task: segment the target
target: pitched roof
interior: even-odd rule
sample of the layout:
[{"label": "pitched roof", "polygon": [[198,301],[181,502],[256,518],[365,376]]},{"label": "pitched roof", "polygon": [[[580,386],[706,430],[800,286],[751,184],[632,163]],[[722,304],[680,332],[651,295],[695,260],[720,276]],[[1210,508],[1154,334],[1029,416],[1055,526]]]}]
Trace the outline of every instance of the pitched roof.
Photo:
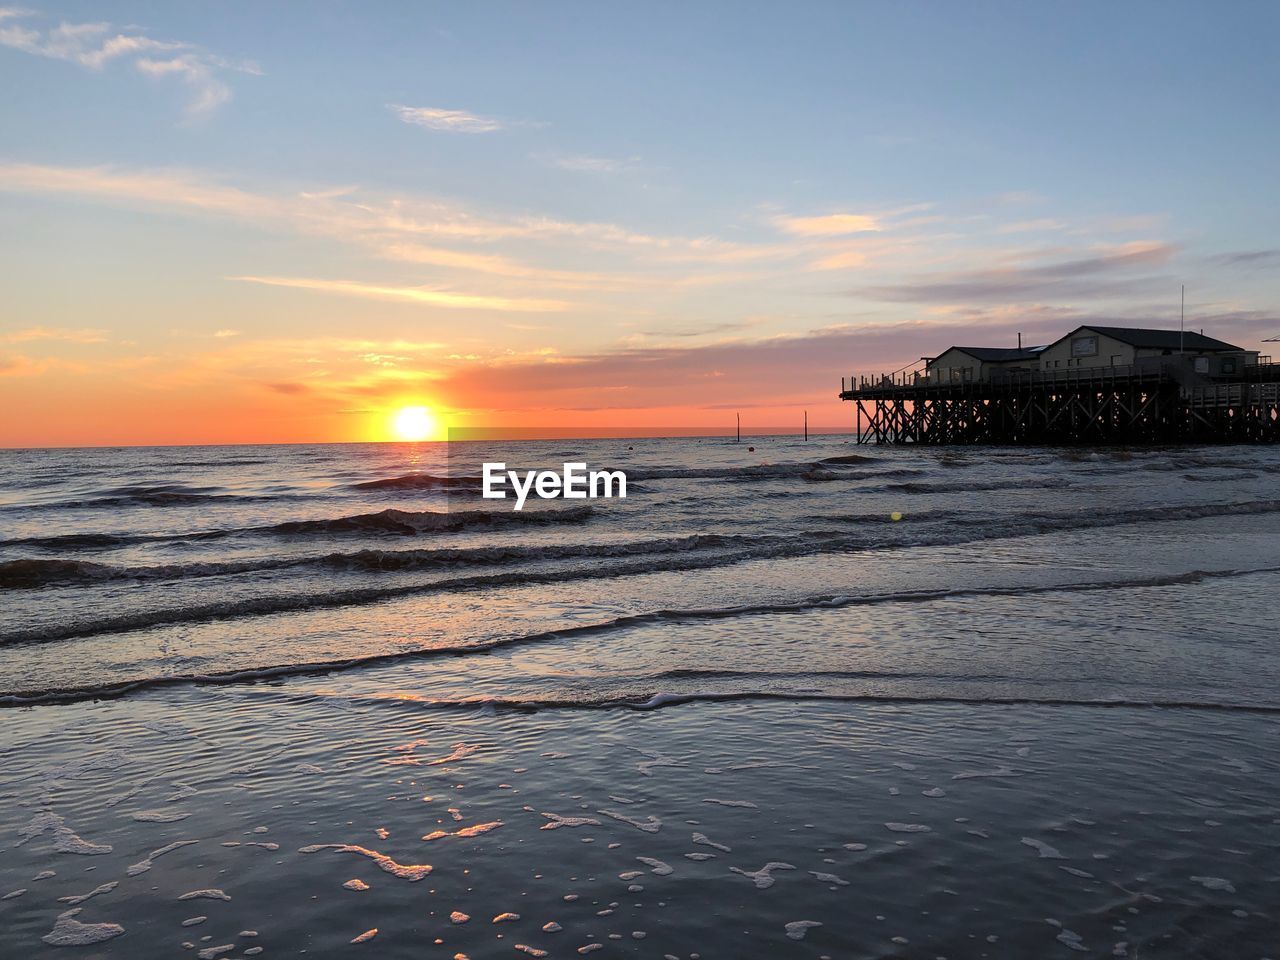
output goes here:
[{"label": "pitched roof", "polygon": [[1010,348],[953,346],[942,352],[939,357],[952,350],[962,352],[982,362],[997,362],[1019,360],[1034,360],[1038,350],[1044,348],[1030,348],[1024,349]]},{"label": "pitched roof", "polygon": [[1239,351],[1243,348],[1195,332],[1163,329],[1132,328],[1086,325],[1072,332],[1071,336],[1080,330],[1091,330],[1138,348],[1202,351]]}]

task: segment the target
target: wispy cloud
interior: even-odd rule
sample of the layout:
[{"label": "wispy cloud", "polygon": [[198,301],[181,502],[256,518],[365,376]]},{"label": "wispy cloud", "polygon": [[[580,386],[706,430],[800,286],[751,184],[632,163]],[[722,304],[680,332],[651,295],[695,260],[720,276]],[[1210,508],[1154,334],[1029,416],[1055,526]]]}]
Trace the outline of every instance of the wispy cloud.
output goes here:
[{"label": "wispy cloud", "polygon": [[[387,260],[466,270],[572,288],[625,286],[641,278],[545,267],[474,249],[474,245],[534,241],[533,252],[542,257],[554,242],[635,260],[645,257],[660,270],[670,263],[697,269],[707,265],[784,259],[798,255],[798,249],[789,245],[740,243],[711,236],[646,235],[612,223],[572,221],[537,215],[497,216],[466,209],[454,203],[420,197],[372,194],[357,188],[296,190],[248,190],[202,174],[180,170],[125,170],[103,167],[70,167],[0,162],[0,191],[77,196],[132,207],[231,218],[264,225],[286,225],[300,232],[356,244]],[[719,282],[725,278],[688,277],[680,280],[667,274],[663,283]]]},{"label": "wispy cloud", "polygon": [[331,280],[306,278],[240,276],[231,279],[259,284],[309,290],[317,292],[360,297],[379,300],[409,302],[442,307],[519,312],[554,312],[569,309],[572,305],[564,301],[527,298],[521,299],[463,293],[423,286],[387,286],[347,280]]},{"label": "wispy cloud", "polygon": [[802,217],[786,216],[775,217],[774,223],[785,232],[794,235],[806,237],[826,237],[868,232],[881,231],[883,227],[877,217],[864,214],[835,213],[826,215]]},{"label": "wispy cloud", "polygon": [[1001,234],[1012,234],[1030,232],[1042,232],[1062,230],[1067,226],[1064,222],[1051,218],[1040,218],[1028,220],[1018,221],[1002,225],[996,231]]},{"label": "wispy cloud", "polygon": [[185,41],[161,40],[147,36],[134,27],[118,29],[105,22],[68,23],[42,28],[28,25],[35,12],[14,8],[0,8],[0,45],[38,56],[70,62],[92,71],[100,71],[113,61],[127,62],[146,77],[173,78],[185,83],[191,92],[186,111],[191,118],[207,115],[231,98],[231,90],[220,75],[231,70],[259,75],[260,71],[253,63],[233,63]]},{"label": "wispy cloud", "polygon": [[617,158],[587,155],[569,155],[551,158],[550,163],[554,166],[570,172],[601,174],[612,174],[638,169],[642,159],[637,156]]},{"label": "wispy cloud", "polygon": [[41,341],[56,341],[85,344],[107,342],[107,334],[106,330],[84,328],[78,329],[38,327],[32,327],[0,335],[0,343],[19,343]]},{"label": "wispy cloud", "polygon": [[1069,299],[1083,300],[1133,294],[1151,289],[1158,280],[1135,272],[1167,262],[1176,250],[1172,245],[1161,243],[1134,243],[1108,249],[1093,255],[1032,266],[1020,266],[920,276],[898,284],[865,288],[857,292],[876,299],[906,302],[960,303],[1013,302],[1034,299]]},{"label": "wispy cloud", "polygon": [[705,336],[742,331],[758,324],[760,320],[754,319],[739,320],[719,322],[696,328],[672,330],[650,330],[644,332],[646,336],[661,338],[671,337],[680,338],[695,338]]},{"label": "wispy cloud", "polygon": [[482,116],[461,110],[427,107],[415,107],[393,104],[388,107],[405,123],[426,127],[437,131],[467,133],[485,133],[497,131],[503,128],[504,124],[496,118]]},{"label": "wispy cloud", "polygon": [[21,354],[0,352],[0,377],[10,377],[39,376],[49,368],[49,362],[37,360]]},{"label": "wispy cloud", "polygon": [[1211,263],[1224,266],[1259,267],[1280,264],[1280,249],[1262,249],[1256,250],[1236,251],[1215,255],[1208,258]]},{"label": "wispy cloud", "polygon": [[849,249],[831,253],[820,258],[811,265],[811,269],[818,270],[836,270],[851,269],[865,265],[868,258],[864,251],[853,249]]},{"label": "wispy cloud", "polygon": [[135,61],[135,67],[146,76],[153,78],[174,77],[189,86],[191,96],[187,108],[188,115],[193,116],[207,115],[232,98],[230,88],[214,75],[214,69],[209,62],[196,55],[188,53],[165,59],[140,58]]}]

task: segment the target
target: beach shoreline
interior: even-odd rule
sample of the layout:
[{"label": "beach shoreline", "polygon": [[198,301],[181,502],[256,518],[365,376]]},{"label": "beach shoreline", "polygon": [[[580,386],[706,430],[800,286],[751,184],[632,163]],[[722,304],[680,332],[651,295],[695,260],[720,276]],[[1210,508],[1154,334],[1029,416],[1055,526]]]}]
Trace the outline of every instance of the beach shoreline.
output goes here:
[{"label": "beach shoreline", "polygon": [[1,903],[7,942],[27,956],[43,956],[58,915],[79,906],[78,924],[117,924],[125,931],[100,948],[139,957],[232,946],[225,954],[339,954],[370,928],[378,931],[369,949],[515,957],[517,943],[561,957],[600,945],[601,956],[912,956],[1023,956],[1075,951],[1137,957],[1160,948],[1195,956],[1263,955],[1274,929],[1268,856],[1280,768],[1266,749],[1280,718],[1230,711],[989,705],[690,703],[649,712],[440,710],[405,701],[280,700],[246,689],[200,689],[10,713],[10,730],[28,775],[5,778],[4,835],[28,838],[6,855],[0,895],[27,891]]}]

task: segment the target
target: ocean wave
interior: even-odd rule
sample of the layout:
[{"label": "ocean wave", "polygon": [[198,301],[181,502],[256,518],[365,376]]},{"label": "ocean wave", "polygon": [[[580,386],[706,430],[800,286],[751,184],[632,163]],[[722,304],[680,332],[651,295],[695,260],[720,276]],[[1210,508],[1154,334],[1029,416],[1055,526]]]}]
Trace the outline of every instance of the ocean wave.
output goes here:
[{"label": "ocean wave", "polygon": [[241,535],[265,535],[384,534],[405,536],[473,530],[486,530],[512,526],[587,522],[593,515],[593,507],[588,504],[569,508],[484,511],[408,511],[391,508],[380,511],[332,518],[285,521],[267,526],[224,528],[166,534],[85,533],[19,538],[0,541],[2,546],[31,546],[52,549],[97,549],[151,542],[206,541]]},{"label": "ocean wave", "polygon": [[38,587],[53,583],[63,583],[97,581],[115,578],[113,568],[99,563],[67,559],[43,559],[26,558],[0,562],[0,589],[17,589]]},{"label": "ocean wave", "polygon": [[883,462],[881,458],[857,454],[845,455],[825,458],[819,461],[820,464],[833,465],[850,465]]},{"label": "ocean wave", "polygon": [[[353,703],[395,708],[477,711],[489,716],[500,711],[523,713],[546,710],[613,710],[647,712],[689,705],[746,702],[767,702],[985,706],[1052,707],[1145,710],[1192,710],[1209,712],[1280,715],[1280,705],[1244,701],[1194,700],[1172,698],[1015,696],[932,693],[925,694],[822,691],[736,690],[657,690],[634,694],[575,692],[574,697],[497,697],[481,695],[455,698],[405,697],[387,698],[352,696],[343,698]],[[166,687],[199,685],[218,686],[247,685],[294,677],[322,674],[373,665],[369,660],[240,671],[220,674],[159,677],[131,682],[0,695],[0,708],[76,702],[120,697]],[[886,674],[884,679],[902,679],[901,675]]]},{"label": "ocean wave", "polygon": [[888,484],[883,489],[887,491],[912,494],[937,494],[983,492],[1004,490],[1049,489],[1057,489],[1071,486],[1072,482],[1064,478],[1046,477],[1039,477],[1031,481],[1025,479],[940,483],[914,482]]},{"label": "ocean wave", "polygon": [[738,481],[770,480],[793,478],[815,481],[822,481],[842,479],[847,475],[826,469],[819,463],[765,463],[753,465],[715,468],[703,467],[687,467],[629,468],[625,471],[629,481],[640,481],[670,479],[720,479]]},{"label": "ocean wave", "polygon": [[473,476],[439,476],[426,473],[416,473],[407,475],[357,482],[350,485],[350,489],[365,490],[420,490],[479,489],[482,483],[482,478]]},{"label": "ocean wave", "polygon": [[[971,598],[1065,594],[1193,584],[1221,579],[1280,573],[1280,566],[1204,571],[1122,579],[1008,587],[982,587],[904,591],[856,596],[839,594],[813,596],[799,600],[714,608],[666,609],[619,616],[591,624],[420,650],[398,651],[330,661],[267,666],[199,674],[172,675],[55,689],[13,691],[0,695],[0,707],[116,696],[155,687],[198,684],[233,684],[324,673],[414,659],[450,656],[481,655],[506,647],[603,634],[643,624],[721,619],[764,614],[803,614],[815,610]],[[849,696],[839,695],[755,692],[654,694],[644,702],[612,698],[597,704],[576,700],[511,700],[481,698],[437,703],[471,706],[565,707],[602,705],[649,709],[693,699],[738,699],[746,697],[833,699],[879,699],[905,702],[943,700],[947,697]],[[1179,701],[1160,702],[1102,699],[1094,700],[956,697],[956,702],[1033,703],[1073,705],[1188,706],[1280,712],[1280,707],[1217,704]],[[676,679],[690,671],[668,671],[667,679]]]},{"label": "ocean wave", "polygon": [[[419,583],[337,590],[319,594],[290,594],[214,604],[156,609],[93,620],[75,621],[0,634],[0,645],[49,642],[171,625],[368,604],[426,593],[625,577],[664,572],[692,571],[751,561],[855,550],[889,550],[966,544],[1066,530],[1280,512],[1280,499],[1229,504],[1210,504],[1179,507],[1142,508],[1097,515],[1059,514],[1022,515],[998,523],[985,514],[953,515],[950,522],[958,529],[926,530],[918,537],[870,543],[861,535],[827,538],[815,533],[776,538],[775,542],[715,553],[692,552],[609,564],[597,562],[581,567],[540,570],[519,569]],[[878,515],[819,517],[813,519],[868,524],[872,522],[897,526],[902,522]],[[516,512],[506,516],[527,516]]]},{"label": "ocean wave", "polygon": [[181,466],[206,467],[219,467],[255,465],[266,465],[276,462],[268,459],[254,458],[231,458],[224,460],[180,460],[165,464],[166,467]]},{"label": "ocean wave", "polygon": [[595,512],[591,504],[557,509],[434,512],[391,509],[330,519],[286,521],[266,527],[252,528],[246,531],[281,534],[384,533],[408,536],[433,533],[518,526],[584,522],[591,519]]},{"label": "ocean wave", "polygon": [[95,583],[110,580],[150,581],[222,576],[310,567],[363,572],[396,572],[452,568],[463,566],[498,566],[528,562],[588,557],[595,559],[674,553],[774,542],[789,538],[770,536],[699,534],[690,536],[619,542],[534,545],[502,545],[474,547],[392,550],[371,549],[296,557],[275,557],[238,561],[216,561],[145,566],[116,566],[102,563],[65,559],[23,559],[0,562],[0,589],[19,589],[55,585]]},{"label": "ocean wave", "polygon": [[21,503],[9,505],[7,509],[64,509],[69,510],[137,507],[180,507],[222,502],[243,503],[282,499],[283,495],[239,494],[228,492],[223,487],[192,487],[180,484],[162,484],[119,487],[104,490],[99,493],[77,499],[55,500],[42,503]]},{"label": "ocean wave", "polygon": [[6,540],[0,540],[0,546],[28,546],[49,549],[72,550],[107,549],[121,546],[134,545],[159,539],[185,539],[183,536],[166,537],[166,535],[113,533],[89,533],[64,534],[39,537],[25,537]]},{"label": "ocean wave", "polygon": [[[155,627],[363,605],[417,595],[509,586],[518,586],[633,576],[659,572],[703,569],[761,557],[761,553],[749,550],[727,555],[674,555],[663,558],[648,557],[636,561],[602,565],[594,555],[590,564],[570,569],[524,570],[479,574],[427,582],[329,591],[319,594],[285,594],[234,601],[155,609],[101,618],[67,622],[0,634],[0,646],[50,642],[141,630]],[[776,556],[796,548],[784,546],[768,555]]]}]

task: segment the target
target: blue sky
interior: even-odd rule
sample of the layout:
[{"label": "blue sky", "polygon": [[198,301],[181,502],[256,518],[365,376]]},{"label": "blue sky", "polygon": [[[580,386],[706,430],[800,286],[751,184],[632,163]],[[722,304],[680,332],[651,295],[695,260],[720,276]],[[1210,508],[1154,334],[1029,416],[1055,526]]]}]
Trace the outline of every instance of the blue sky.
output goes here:
[{"label": "blue sky", "polygon": [[[199,4],[62,2],[6,8],[0,26],[0,273],[11,303],[0,323],[0,389],[71,392],[83,401],[135,410],[138,371],[156,370],[154,390],[180,401],[200,389],[229,391],[247,412],[258,399],[288,429],[334,431],[412,393],[465,418],[506,417],[512,411],[695,420],[748,401],[776,418],[801,405],[840,417],[829,383],[856,369],[902,363],[957,341],[1006,343],[1021,329],[1034,339],[1095,316],[1137,325],[1176,324],[1179,285],[1187,284],[1189,323],[1248,346],[1280,333],[1278,127],[1280,7],[1270,3],[733,3]],[[684,380],[659,384],[655,367],[685,370]],[[72,437],[75,423],[49,420],[50,436]]]}]

